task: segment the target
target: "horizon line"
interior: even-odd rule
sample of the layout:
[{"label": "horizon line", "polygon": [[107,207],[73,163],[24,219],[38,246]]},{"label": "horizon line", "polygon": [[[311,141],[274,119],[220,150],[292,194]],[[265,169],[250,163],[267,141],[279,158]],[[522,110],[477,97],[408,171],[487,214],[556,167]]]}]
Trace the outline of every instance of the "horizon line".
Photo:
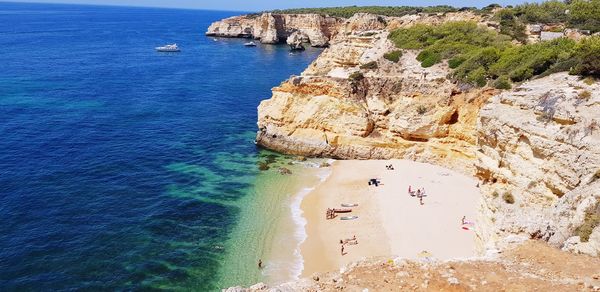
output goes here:
[{"label": "horizon line", "polygon": [[62,2],[30,2],[4,1],[0,1],[0,4],[4,3],[13,4],[20,4],[25,5],[29,4],[42,5],[53,5],[76,6],[80,6],[103,7],[113,7],[136,8],[147,8],[160,9],[183,10],[210,11],[225,12],[231,12],[252,13],[263,12],[261,11],[232,10],[218,9],[199,8],[189,7],[171,7],[161,6],[139,5],[129,5],[107,4],[78,3]]},{"label": "horizon line", "polygon": [[[0,4],[4,3],[15,4],[21,4],[25,5],[29,4],[46,5],[55,5],[78,6],[105,7],[114,7],[137,8],[147,8],[162,9],[183,10],[208,11],[226,12],[247,13],[247,14],[291,9],[308,9],[331,8],[360,7],[426,7],[447,6],[452,7],[457,9],[462,8],[457,6],[444,4],[434,5],[425,5],[421,6],[409,5],[358,5],[336,6],[307,7],[297,8],[278,8],[263,10],[255,10],[251,11],[247,10],[213,9],[207,8],[181,7],[154,6],[152,5],[132,5],[126,4],[122,5],[116,4],[103,4],[83,3],[57,2],[33,2],[2,1],[0,0]],[[471,6],[472,7],[480,8],[488,5],[482,5],[481,7]],[[528,3],[526,1],[522,3]]]}]

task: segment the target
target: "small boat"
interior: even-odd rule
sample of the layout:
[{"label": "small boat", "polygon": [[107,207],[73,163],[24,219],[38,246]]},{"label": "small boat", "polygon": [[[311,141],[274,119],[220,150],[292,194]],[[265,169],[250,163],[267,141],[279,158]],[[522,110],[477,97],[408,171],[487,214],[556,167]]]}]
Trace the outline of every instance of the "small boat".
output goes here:
[{"label": "small boat", "polygon": [[341,206],[344,207],[356,207],[359,205],[355,203],[342,203]]},{"label": "small boat", "polygon": [[176,43],[171,45],[167,45],[154,48],[159,52],[180,52],[180,50]]},{"label": "small boat", "polygon": [[344,216],[339,218],[341,219],[339,220],[353,220],[358,219],[358,216]]},{"label": "small boat", "polygon": [[256,43],[252,41],[250,42],[244,43],[244,46],[249,47],[255,47],[256,45]]},{"label": "small boat", "polygon": [[216,38],[212,38],[212,40],[216,42],[217,41],[219,40]]},{"label": "small boat", "polygon": [[336,213],[347,213],[352,212],[352,209],[348,208],[341,208],[343,209],[338,208],[334,208],[333,211]]}]

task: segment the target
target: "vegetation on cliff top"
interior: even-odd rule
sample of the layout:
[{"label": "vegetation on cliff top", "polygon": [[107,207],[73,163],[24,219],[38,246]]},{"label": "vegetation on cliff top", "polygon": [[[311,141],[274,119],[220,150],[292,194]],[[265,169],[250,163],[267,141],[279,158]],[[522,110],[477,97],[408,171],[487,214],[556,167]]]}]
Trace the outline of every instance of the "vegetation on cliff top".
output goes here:
[{"label": "vegetation on cliff top", "polygon": [[513,16],[517,22],[524,23],[552,24],[563,23],[570,27],[586,30],[590,30],[592,33],[600,31],[600,0],[575,0],[562,2],[562,1],[553,0],[540,3],[527,3],[513,7],[507,7],[498,13],[506,19],[510,16]]},{"label": "vegetation on cliff top", "polygon": [[445,5],[439,6],[420,7],[408,6],[359,6],[337,7],[313,8],[300,8],[294,9],[274,10],[269,12],[283,14],[314,14],[327,15],[337,17],[348,18],[357,13],[368,13],[387,16],[395,16],[399,17],[412,14],[421,13],[441,13],[458,11],[460,9]]},{"label": "vegetation on cliff top", "polygon": [[572,40],[564,38],[527,45],[516,45],[512,43],[510,37],[480,26],[473,22],[450,22],[438,26],[416,25],[410,28],[394,30],[389,37],[399,49],[411,49],[422,50],[417,57],[423,67],[429,67],[446,60],[450,68],[455,69],[450,76],[456,80],[479,86],[485,86],[491,81],[498,88],[510,88],[510,82],[520,82],[531,78],[535,76],[570,70],[572,74],[589,75],[600,75],[600,69],[600,36],[591,37],[578,43]]}]

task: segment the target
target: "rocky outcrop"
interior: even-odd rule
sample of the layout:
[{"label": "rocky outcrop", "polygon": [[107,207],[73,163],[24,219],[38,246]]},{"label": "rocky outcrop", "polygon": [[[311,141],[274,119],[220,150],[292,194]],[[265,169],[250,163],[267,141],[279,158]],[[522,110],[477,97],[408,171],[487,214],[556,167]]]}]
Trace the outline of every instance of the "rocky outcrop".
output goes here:
[{"label": "rocky outcrop", "polygon": [[315,47],[324,47],[328,46],[330,40],[335,34],[342,19],[314,14],[282,14],[264,13],[260,15],[248,15],[232,17],[213,23],[207,30],[206,35],[210,36],[231,37],[251,37],[256,39],[265,44],[274,44],[284,42],[296,32],[301,34],[306,37],[306,41]]},{"label": "rocky outcrop", "polygon": [[[383,54],[394,50],[394,45],[389,41],[386,26],[394,19],[397,26],[406,21],[407,26],[420,22],[411,18],[389,18],[366,14],[358,14],[341,24],[339,32],[330,45],[301,75],[290,79],[274,89],[272,98],[261,103],[258,109],[259,113],[257,142],[261,145],[281,152],[314,156],[323,156],[347,159],[405,158],[433,162],[470,172],[475,154],[476,132],[476,117],[480,107],[495,91],[463,88],[446,79],[449,71],[446,65],[441,64],[428,68],[422,68],[416,58],[415,52],[405,51],[399,62],[388,61]],[[431,21],[430,17],[423,16],[422,22]]]},{"label": "rocky outcrop", "polygon": [[241,37],[249,38],[253,37],[254,31],[255,18],[248,16],[235,16],[212,23],[207,30],[206,35],[211,36],[228,37],[232,37],[236,38]]},{"label": "rocky outcrop", "polygon": [[303,50],[305,49],[303,45],[304,43],[308,43],[309,41],[309,37],[305,34],[299,31],[295,31],[287,38],[286,42],[292,51],[293,50]]},{"label": "rocky outcrop", "polygon": [[286,291],[596,291],[600,290],[600,274],[597,268],[600,264],[600,259],[587,256],[566,253],[538,242],[529,241],[499,255],[488,256],[484,258],[465,260],[437,261],[431,258],[414,261],[397,258],[369,259],[347,265],[338,271],[322,274],[315,274],[310,278],[305,278],[271,287],[261,283],[246,288],[234,287],[222,290],[226,292]]},{"label": "rocky outcrop", "polygon": [[[483,181],[487,208],[494,213],[484,217],[495,218],[496,222],[490,225],[500,234],[520,234],[525,236],[542,238],[559,247],[569,241],[569,249],[575,250],[577,229],[584,224],[586,215],[600,213],[600,121],[600,85],[583,82],[580,77],[559,73],[523,84],[513,91],[504,92],[491,99],[480,112],[478,128],[477,176]],[[589,242],[593,247],[584,247],[592,254],[600,254],[599,241],[594,243],[595,238],[600,235],[600,228],[596,228]],[[511,195],[515,203],[509,204],[502,198]]]}]

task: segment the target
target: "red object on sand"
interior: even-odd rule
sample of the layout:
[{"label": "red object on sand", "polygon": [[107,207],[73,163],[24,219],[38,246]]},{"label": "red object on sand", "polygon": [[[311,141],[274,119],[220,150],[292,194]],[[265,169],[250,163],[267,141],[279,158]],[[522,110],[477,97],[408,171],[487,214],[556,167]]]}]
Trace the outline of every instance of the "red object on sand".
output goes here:
[{"label": "red object on sand", "polygon": [[343,209],[337,208],[335,208],[332,210],[336,213],[348,213],[352,211],[352,209],[348,208],[341,208]]}]

